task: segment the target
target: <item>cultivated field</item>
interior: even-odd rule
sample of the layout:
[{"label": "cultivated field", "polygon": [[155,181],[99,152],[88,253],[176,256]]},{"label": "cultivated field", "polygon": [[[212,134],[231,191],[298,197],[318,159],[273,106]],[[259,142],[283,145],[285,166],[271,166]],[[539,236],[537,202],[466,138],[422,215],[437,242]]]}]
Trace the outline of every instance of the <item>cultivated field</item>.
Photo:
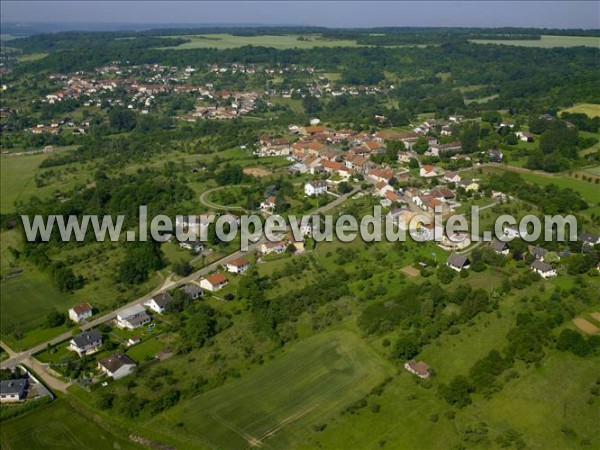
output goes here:
[{"label": "cultivated field", "polygon": [[357,46],[356,42],[351,40],[337,40],[323,39],[318,35],[311,35],[303,36],[308,40],[298,40],[299,35],[274,35],[252,36],[237,36],[230,34],[207,34],[201,35],[175,36],[179,38],[191,39],[189,42],[173,47],[180,50],[202,48],[211,48],[224,49],[242,47],[248,45],[267,47],[272,47],[278,49],[302,48],[325,47],[353,47]]},{"label": "cultivated field", "polygon": [[321,334],[293,346],[282,357],[241,379],[188,401],[149,423],[153,429],[158,429],[178,440],[185,439],[182,444],[202,447],[200,442],[204,441],[206,446],[222,449],[242,448],[263,446],[267,448],[289,448],[304,442],[313,431],[312,426],[323,424],[347,405],[361,398],[393,371],[391,367],[353,333],[340,331]]},{"label": "cultivated field", "polygon": [[141,448],[124,438],[118,437],[107,429],[100,426],[97,419],[93,421],[72,408],[69,404],[62,400],[58,400],[50,404],[40,408],[16,419],[3,423],[0,427],[0,446],[3,450],[60,449],[92,449],[105,450],[118,449],[123,450]]},{"label": "cultivated field", "polygon": [[573,322],[577,328],[587,334],[596,334],[599,330],[597,327],[585,319],[581,318],[574,318]]},{"label": "cultivated field", "polygon": [[471,42],[481,44],[487,44],[508,45],[526,47],[551,48],[560,47],[572,47],[583,46],[600,48],[600,38],[596,37],[568,36],[564,36],[542,35],[540,40],[495,40],[477,39],[471,40]]},{"label": "cultivated field", "polygon": [[577,113],[583,113],[590,117],[600,117],[600,105],[598,104],[585,103],[581,103],[565,109],[560,112]]}]

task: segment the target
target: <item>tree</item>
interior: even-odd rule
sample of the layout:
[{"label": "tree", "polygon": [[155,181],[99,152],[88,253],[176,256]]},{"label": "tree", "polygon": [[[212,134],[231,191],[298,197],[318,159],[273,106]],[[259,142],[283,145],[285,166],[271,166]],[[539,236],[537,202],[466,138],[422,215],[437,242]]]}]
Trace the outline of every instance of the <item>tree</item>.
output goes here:
[{"label": "tree", "polygon": [[352,187],[346,182],[342,182],[338,184],[338,189],[341,194],[345,194],[350,192],[352,191]]},{"label": "tree", "polygon": [[461,143],[463,153],[474,153],[478,151],[479,136],[480,128],[478,122],[467,122],[463,127],[462,131],[459,138]]},{"label": "tree", "polygon": [[45,323],[48,329],[49,328],[53,328],[58,327],[62,325],[66,322],[67,318],[66,314],[58,312],[59,311],[54,310],[49,313],[46,317],[46,319]]},{"label": "tree", "polygon": [[185,277],[191,274],[193,270],[192,266],[187,262],[183,260],[173,264],[172,269],[175,274],[182,277]]},{"label": "tree", "polygon": [[134,112],[125,108],[112,108],[109,112],[109,123],[110,127],[114,129],[118,133],[131,131],[136,125],[136,116]]},{"label": "tree", "polygon": [[590,346],[583,336],[579,333],[573,330],[569,329],[564,329],[560,334],[557,340],[557,349],[565,351],[570,351],[575,354],[582,357],[587,356],[591,350]]},{"label": "tree", "polygon": [[399,339],[397,340],[392,353],[393,357],[399,359],[403,360],[407,360],[411,359],[417,355],[421,351],[421,346],[418,338],[413,334],[407,334],[399,337]]},{"label": "tree", "polygon": [[450,404],[462,408],[468,405],[472,402],[469,394],[474,390],[465,376],[457,376],[452,379],[448,385],[440,385],[441,396]]}]

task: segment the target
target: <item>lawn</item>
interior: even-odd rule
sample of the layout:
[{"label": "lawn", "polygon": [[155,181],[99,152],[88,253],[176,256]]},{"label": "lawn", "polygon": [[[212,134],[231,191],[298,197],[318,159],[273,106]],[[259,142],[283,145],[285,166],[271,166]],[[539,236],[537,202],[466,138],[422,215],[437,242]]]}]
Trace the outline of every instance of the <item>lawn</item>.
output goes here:
[{"label": "lawn", "polygon": [[198,35],[176,36],[178,38],[185,38],[191,41],[174,47],[165,47],[169,49],[176,48],[174,49],[183,50],[201,48],[213,48],[222,49],[235,48],[249,45],[267,47],[272,47],[278,49],[325,47],[353,47],[357,46],[356,41],[350,40],[322,39],[319,35],[307,35],[302,37],[308,40],[298,40],[299,35],[273,35],[251,36],[235,36],[231,34],[208,34],[204,35]]},{"label": "lawn", "polygon": [[494,40],[478,39],[470,40],[470,42],[481,44],[485,44],[508,45],[526,47],[551,48],[560,47],[573,47],[582,46],[600,48],[600,37],[564,36],[542,35],[540,40]]},{"label": "lawn", "polygon": [[577,113],[581,113],[585,114],[589,117],[593,118],[594,117],[600,117],[600,104],[581,103],[565,109],[560,112]]},{"label": "lawn", "polygon": [[60,399],[22,416],[4,423],[0,426],[1,448],[5,450],[58,449],[74,449],[78,450],[86,448],[102,450],[143,448],[132,443],[125,437],[117,436],[114,429],[109,430],[107,426],[96,416],[92,419],[82,414],[65,401]]},{"label": "lawn", "polygon": [[346,405],[361,398],[372,388],[393,372],[391,367],[383,360],[355,334],[339,331],[321,334],[290,347],[283,356],[249,374],[243,378],[192,399],[152,420],[146,426],[182,441],[181,447],[244,448],[250,445],[264,445],[269,448],[290,448],[303,443],[315,424],[322,424],[339,412]]}]

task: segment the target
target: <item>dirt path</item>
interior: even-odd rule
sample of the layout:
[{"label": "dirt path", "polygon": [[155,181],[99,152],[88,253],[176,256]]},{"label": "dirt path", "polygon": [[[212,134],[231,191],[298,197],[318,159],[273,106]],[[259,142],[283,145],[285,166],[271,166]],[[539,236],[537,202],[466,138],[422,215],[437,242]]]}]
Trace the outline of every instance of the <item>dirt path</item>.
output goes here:
[{"label": "dirt path", "polygon": [[[218,191],[224,189],[230,188],[232,186],[222,186],[210,189],[202,193],[199,198],[200,203],[209,208],[221,210],[246,210],[239,206],[227,206],[219,205],[207,199],[208,196],[213,192]],[[247,185],[236,185],[236,187],[250,187]]]}]

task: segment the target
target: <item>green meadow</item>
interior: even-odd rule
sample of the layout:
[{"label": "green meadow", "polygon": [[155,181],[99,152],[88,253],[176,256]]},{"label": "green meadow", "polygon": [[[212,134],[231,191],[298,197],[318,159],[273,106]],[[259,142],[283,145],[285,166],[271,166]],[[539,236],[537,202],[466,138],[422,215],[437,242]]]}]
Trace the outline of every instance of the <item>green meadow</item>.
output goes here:
[{"label": "green meadow", "polygon": [[122,450],[143,448],[128,440],[125,436],[118,436],[114,429],[110,428],[97,417],[93,418],[75,409],[66,401],[60,399],[17,418],[4,423],[0,427],[0,447],[5,450],[60,449],[70,449],[77,450],[86,449],[109,450],[118,449]]},{"label": "green meadow", "polygon": [[542,35],[540,40],[500,40],[474,39],[470,42],[481,44],[487,44],[506,45],[526,47],[546,48],[565,47],[575,47],[582,46],[600,48],[600,37],[584,36],[564,36]]},{"label": "green meadow", "polygon": [[357,46],[356,41],[350,40],[325,39],[317,35],[309,35],[303,36],[303,40],[299,40],[300,35],[273,35],[251,36],[238,36],[223,33],[225,34],[213,34],[199,35],[177,36],[177,38],[184,38],[191,41],[174,47],[167,47],[165,48],[183,50],[201,48],[212,48],[223,49],[243,47],[247,45],[285,49],[298,48],[303,49],[317,47],[353,47]]},{"label": "green meadow", "polygon": [[325,423],[347,405],[361,398],[393,372],[392,368],[356,335],[352,333],[339,331],[326,333],[305,340],[290,347],[283,356],[249,374],[241,379],[187,401],[149,422],[146,427],[159,430],[177,441],[181,441],[182,447],[229,448],[243,448],[263,445],[268,448],[290,448],[305,443],[307,438],[313,431],[313,427]]}]

